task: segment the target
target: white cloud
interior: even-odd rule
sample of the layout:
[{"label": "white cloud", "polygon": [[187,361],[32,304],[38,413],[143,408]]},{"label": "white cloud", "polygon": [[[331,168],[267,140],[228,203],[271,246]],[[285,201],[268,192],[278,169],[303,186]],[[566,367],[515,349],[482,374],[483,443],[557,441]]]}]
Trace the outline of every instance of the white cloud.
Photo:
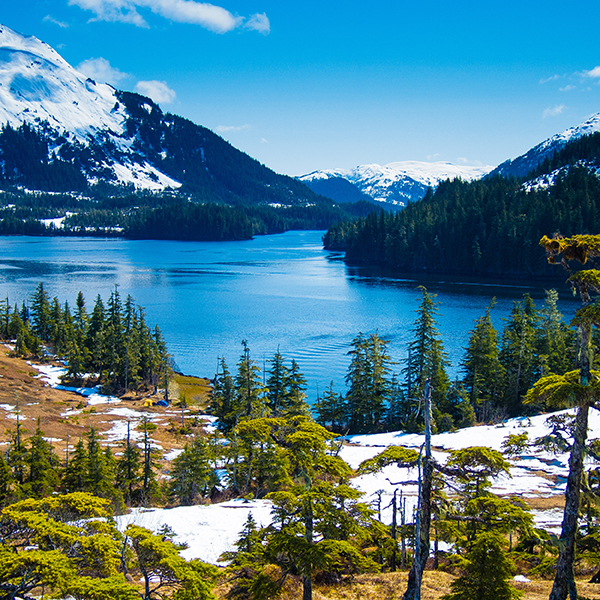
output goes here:
[{"label": "white cloud", "polygon": [[50,15],[46,15],[48,16],[44,17],[43,21],[52,23],[62,28],[68,28],[70,24],[63,22],[59,21],[54,18]]},{"label": "white cloud", "polygon": [[574,85],[569,84],[569,85],[564,86],[566,87],[559,88],[559,91],[564,92],[572,91],[572,90],[576,89],[576,86]]},{"label": "white cloud", "polygon": [[244,23],[244,27],[248,29],[257,31],[267,36],[270,32],[270,21],[265,13],[258,13],[253,15]]},{"label": "white cloud", "polygon": [[216,33],[224,33],[241,26],[267,34],[270,30],[270,24],[266,14],[256,14],[247,19],[234,15],[224,8],[207,3],[199,2],[192,0],[69,0],[69,5],[74,5],[94,13],[97,20],[122,22],[133,24],[140,27],[148,27],[148,23],[137,10],[141,8],[148,9],[154,13],[172,21],[199,25]]},{"label": "white cloud", "polygon": [[150,98],[158,104],[167,104],[173,102],[176,97],[176,92],[169,87],[166,82],[153,80],[154,81],[139,81],[134,88],[136,92]]},{"label": "white cloud", "polygon": [[86,60],[79,64],[76,68],[84,75],[91,78],[100,83],[108,83],[116,87],[121,81],[130,77],[129,74],[122,72],[118,69],[111,66],[108,60],[100,57]]},{"label": "white cloud", "polygon": [[542,79],[540,80],[540,84],[543,84],[560,79],[561,76],[560,76],[556,74],[552,76],[544,79]]},{"label": "white cloud", "polygon": [[226,126],[220,125],[215,128],[215,131],[219,133],[235,132],[245,130],[250,128],[250,124],[244,124],[246,125],[238,126]]},{"label": "white cloud", "polygon": [[543,112],[543,118],[549,117],[556,116],[560,115],[564,110],[567,107],[564,105],[557,105],[557,106],[545,109]]},{"label": "white cloud", "polygon": [[592,78],[600,78],[600,66],[596,66],[596,67],[588,71],[584,71],[583,74],[584,76]]}]

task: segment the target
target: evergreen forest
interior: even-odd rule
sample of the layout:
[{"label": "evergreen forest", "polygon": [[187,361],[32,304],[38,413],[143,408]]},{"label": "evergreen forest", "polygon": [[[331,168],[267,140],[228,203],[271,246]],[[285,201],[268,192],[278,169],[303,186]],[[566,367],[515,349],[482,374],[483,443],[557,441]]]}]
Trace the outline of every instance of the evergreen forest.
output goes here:
[{"label": "evergreen forest", "polygon": [[546,262],[535,241],[544,235],[557,233],[567,236],[598,232],[600,225],[600,180],[596,174],[600,164],[600,132],[570,142],[525,177],[515,178],[492,176],[470,183],[458,179],[441,183],[435,191],[429,190],[423,199],[396,213],[374,213],[358,219],[343,221],[332,226],[323,238],[327,249],[344,251],[348,264],[375,264],[406,272],[418,271],[481,276],[554,277],[557,273]]}]

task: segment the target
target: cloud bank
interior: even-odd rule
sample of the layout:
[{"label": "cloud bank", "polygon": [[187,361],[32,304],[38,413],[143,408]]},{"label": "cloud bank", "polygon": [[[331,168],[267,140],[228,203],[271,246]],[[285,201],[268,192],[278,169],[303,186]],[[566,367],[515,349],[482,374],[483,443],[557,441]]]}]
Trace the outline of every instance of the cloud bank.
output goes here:
[{"label": "cloud bank", "polygon": [[152,81],[139,81],[135,86],[134,91],[150,98],[157,104],[168,104],[174,101],[176,97],[176,92],[169,87],[166,82],[162,81],[150,80]]},{"label": "cloud bank", "polygon": [[224,8],[207,3],[197,2],[193,0],[69,0],[69,4],[94,12],[96,20],[128,23],[141,27],[150,27],[143,16],[139,13],[138,9],[148,9],[154,13],[175,22],[199,25],[204,28],[217,33],[225,33],[240,27],[266,34],[270,33],[270,23],[266,14],[256,14],[246,18],[234,15]]},{"label": "cloud bank", "polygon": [[123,72],[118,69],[111,66],[108,60],[101,58],[93,58],[84,61],[77,66],[76,69],[86,76],[101,83],[107,83],[115,87],[122,81],[131,77],[129,74]]}]

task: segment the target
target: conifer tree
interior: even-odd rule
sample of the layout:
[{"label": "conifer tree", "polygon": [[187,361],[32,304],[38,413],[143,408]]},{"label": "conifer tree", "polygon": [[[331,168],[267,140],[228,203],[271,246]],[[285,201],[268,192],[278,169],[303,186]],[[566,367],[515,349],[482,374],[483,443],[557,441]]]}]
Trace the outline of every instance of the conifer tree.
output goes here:
[{"label": "conifer tree", "polygon": [[443,596],[441,600],[516,600],[522,596],[509,582],[515,571],[515,566],[506,554],[503,548],[504,541],[499,534],[491,532],[484,532],[478,535],[472,547],[462,563],[462,574],[451,583],[451,593]]},{"label": "conifer tree", "polygon": [[50,338],[51,317],[49,297],[42,282],[40,282],[31,298],[31,313],[33,328],[33,332],[44,342],[48,342]]},{"label": "conifer tree", "polygon": [[229,433],[236,424],[238,415],[235,410],[235,385],[234,380],[223,357],[219,358],[220,372],[216,375],[213,387],[211,391],[211,413],[217,417],[217,428],[223,433]]},{"label": "conifer tree", "polygon": [[267,374],[267,382],[266,380],[268,406],[273,416],[279,416],[283,411],[283,407],[286,401],[286,383],[289,376],[289,368],[285,365],[285,360],[278,349],[270,361],[270,368]]},{"label": "conifer tree", "polygon": [[569,471],[565,493],[565,505],[559,545],[559,553],[550,600],[565,600],[568,594],[574,599],[577,594],[574,572],[575,551],[581,488],[583,479],[585,448],[588,431],[589,408],[598,406],[597,401],[600,394],[600,375],[592,369],[594,357],[592,342],[592,329],[600,325],[600,309],[597,302],[592,302],[591,292],[600,292],[600,271],[591,267],[573,272],[570,267],[573,260],[585,265],[590,259],[600,258],[600,235],[576,235],[568,239],[557,235],[550,239],[544,235],[539,244],[545,248],[550,263],[560,262],[570,274],[569,280],[574,290],[578,292],[582,301],[582,306],[577,312],[571,324],[578,326],[580,343],[577,370],[568,372],[563,375],[549,375],[540,379],[527,394],[526,402],[545,402],[554,407],[575,404],[577,409],[569,462]]},{"label": "conifer tree", "polygon": [[306,380],[304,376],[300,371],[299,366],[296,361],[292,359],[289,371],[285,379],[286,391],[284,398],[284,402],[282,414],[285,416],[309,415],[309,408],[306,399]]},{"label": "conifer tree", "polygon": [[536,362],[536,331],[539,315],[532,298],[526,293],[521,301],[515,302],[506,323],[502,337],[500,359],[506,373],[506,384],[503,404],[508,416],[514,416],[523,413],[522,399],[527,391],[535,381],[539,373]]},{"label": "conifer tree", "polygon": [[76,492],[83,492],[88,490],[87,476],[89,469],[88,462],[89,464],[88,453],[83,438],[80,438],[69,458],[69,462],[66,468],[62,483],[62,487],[67,493]]},{"label": "conifer tree", "polygon": [[349,389],[346,398],[349,430],[354,433],[375,431],[383,424],[385,409],[389,398],[390,388],[389,374],[391,361],[387,349],[387,342],[374,333],[367,338],[360,333],[352,342],[353,349],[349,353],[352,357],[346,380]]},{"label": "conifer tree", "polygon": [[140,467],[141,469],[140,451],[136,444],[132,442],[130,429],[131,425],[130,421],[127,422],[127,435],[123,445],[123,452],[117,461],[116,478],[116,484],[123,494],[127,504],[131,505],[136,497],[137,488],[140,481]]},{"label": "conifer tree", "polygon": [[490,312],[494,302],[486,310],[485,315],[477,320],[474,328],[471,332],[462,365],[464,374],[463,383],[469,395],[469,401],[476,411],[480,421],[486,421],[492,416],[502,400],[505,375],[505,370],[499,358],[498,336],[492,322]]},{"label": "conifer tree", "polygon": [[40,428],[40,420],[38,417],[37,427],[34,435],[27,440],[27,447],[25,451],[24,460],[28,472],[22,487],[23,493],[28,497],[40,498],[49,495],[58,488],[60,481],[59,475],[57,469],[59,462],[58,458],[54,453],[52,445],[44,439],[43,434]]},{"label": "conifer tree", "polygon": [[0,510],[9,501],[13,479],[10,468],[2,454],[0,454]]},{"label": "conifer tree", "polygon": [[203,438],[195,437],[192,442],[186,443],[182,453],[174,459],[170,474],[171,478],[169,491],[170,495],[178,500],[181,505],[192,505],[198,496],[204,497],[208,495],[212,487],[218,483],[218,479],[212,467],[209,447]]},{"label": "conifer tree", "polygon": [[243,417],[248,418],[264,417],[267,410],[264,394],[263,396],[264,391],[260,377],[260,371],[257,365],[250,357],[250,351],[248,346],[246,340],[242,340],[243,352],[238,362],[238,368],[235,380],[236,395],[234,412],[236,416],[236,422]]},{"label": "conifer tree", "polygon": [[571,369],[575,358],[575,343],[573,330],[569,328],[563,320],[563,316],[558,307],[558,291],[547,289],[543,307],[540,312],[536,349],[539,356],[540,366],[540,375],[544,376],[553,373],[562,375]]},{"label": "conifer tree", "polygon": [[331,381],[329,386],[325,390],[322,396],[318,397],[313,407],[316,414],[315,421],[321,425],[329,428],[332,432],[341,433],[346,422],[346,413],[345,404],[343,396],[335,391],[333,381]]},{"label": "conifer tree", "polygon": [[434,407],[443,405],[450,383],[446,370],[449,362],[437,328],[435,318],[438,313],[434,297],[430,295],[425,288],[421,286],[422,299],[420,307],[416,310],[417,316],[412,332],[414,337],[409,346],[409,355],[406,368],[402,371],[406,374],[407,390],[407,402],[417,407],[419,403],[428,381],[432,391],[432,402]]}]

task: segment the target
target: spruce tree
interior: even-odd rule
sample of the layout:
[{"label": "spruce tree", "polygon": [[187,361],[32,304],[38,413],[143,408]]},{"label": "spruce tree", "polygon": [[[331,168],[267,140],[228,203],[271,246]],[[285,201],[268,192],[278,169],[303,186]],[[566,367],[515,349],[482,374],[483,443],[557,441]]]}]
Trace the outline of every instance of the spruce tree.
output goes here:
[{"label": "spruce tree", "polygon": [[[417,317],[412,331],[413,339],[408,346],[409,354],[406,367],[403,371],[406,377],[407,399],[415,408],[419,405],[425,389],[427,381],[432,388],[432,400],[434,408],[444,404],[446,394],[450,384],[446,369],[449,362],[437,327],[435,318],[438,313],[435,297],[429,294],[425,288],[421,286],[422,299],[420,306],[416,311]],[[417,423],[407,423],[413,429]]]},{"label": "spruce tree", "polygon": [[522,595],[508,582],[515,571],[515,566],[506,554],[503,548],[504,541],[499,534],[491,532],[485,532],[478,535],[462,564],[462,574],[451,583],[451,593],[443,596],[441,600],[516,600]]},{"label": "spruce tree", "polygon": [[469,401],[474,408],[480,421],[486,421],[494,414],[502,400],[505,376],[505,370],[499,358],[498,336],[492,322],[490,312],[494,302],[486,310],[485,315],[477,320],[474,328],[471,332],[462,365],[464,376],[462,382],[469,395]]},{"label": "spruce tree", "polygon": [[522,301],[514,302],[511,312],[503,332],[501,344],[500,360],[506,372],[506,381],[503,407],[507,416],[515,416],[523,413],[523,406],[522,401],[525,394],[538,377],[539,373],[536,357],[536,331],[539,315],[532,298],[526,293]]}]

